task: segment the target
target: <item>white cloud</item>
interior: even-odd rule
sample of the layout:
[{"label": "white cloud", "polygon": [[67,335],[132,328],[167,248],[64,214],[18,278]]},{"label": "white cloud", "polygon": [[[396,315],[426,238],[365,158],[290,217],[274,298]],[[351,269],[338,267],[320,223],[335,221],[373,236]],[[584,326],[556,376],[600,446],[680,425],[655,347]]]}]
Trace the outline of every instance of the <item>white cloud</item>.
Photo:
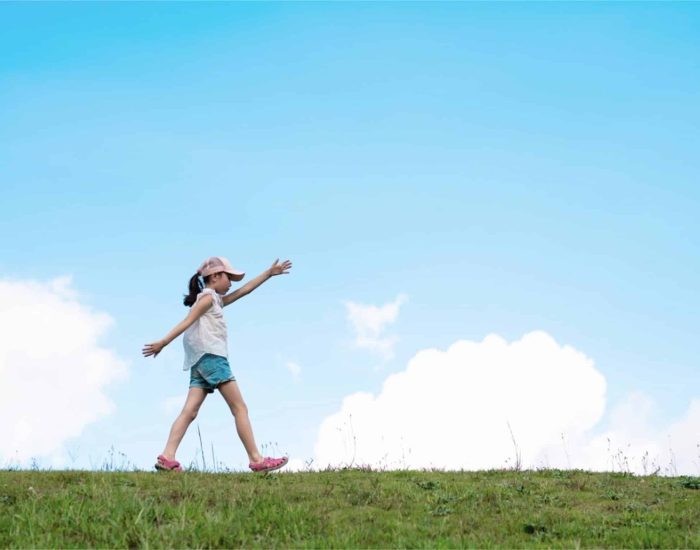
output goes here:
[{"label": "white cloud", "polygon": [[394,347],[399,338],[395,336],[387,336],[383,335],[385,328],[396,321],[400,308],[408,299],[406,295],[400,294],[394,301],[381,306],[361,304],[349,301],[344,302],[347,312],[347,317],[355,331],[355,345],[360,348],[379,353],[386,361],[394,356]]},{"label": "white cloud", "polygon": [[301,472],[308,471],[311,469],[309,464],[303,460],[299,458],[290,458],[287,464],[283,467],[283,471],[296,472]]},{"label": "white cloud", "polygon": [[68,276],[45,282],[0,280],[0,392],[0,459],[7,461],[23,461],[29,458],[56,453],[66,439],[79,435],[86,425],[113,411],[114,406],[103,392],[109,383],[127,377],[127,366],[114,353],[98,344],[99,337],[112,325],[112,319],[106,314],[93,311],[80,303]]},{"label": "white cloud", "polygon": [[301,368],[299,364],[295,362],[289,361],[285,363],[285,367],[291,374],[294,379],[297,380],[300,378],[301,370]]},{"label": "white cloud", "polygon": [[[635,394],[612,411],[610,430],[594,437],[590,431],[600,422],[605,410],[606,380],[587,356],[571,347],[559,344],[546,332],[536,331],[510,343],[496,335],[489,335],[482,342],[458,341],[445,351],[429,349],[418,352],[409,362],[405,370],[387,378],[379,395],[359,392],[345,397],[340,411],[326,418],[321,424],[315,447],[314,466],[369,465],[379,468],[408,468],[481,469],[512,467],[516,464],[516,444],[522,468],[548,467],[643,471],[641,457],[648,450],[647,465],[649,471],[668,462],[663,454],[662,432],[655,433],[648,427],[654,404],[643,395]],[[692,459],[698,457],[700,402],[694,401],[686,416],[663,432],[672,436],[677,472],[699,472]],[[640,455],[639,463],[611,464],[611,457],[621,448]]]},{"label": "white cloud", "polygon": [[569,452],[582,457],[581,461],[587,469],[629,471],[642,474],[657,471],[662,474],[673,475],[700,475],[700,400],[693,398],[683,416],[664,427],[656,427],[654,419],[657,413],[655,404],[649,397],[640,392],[632,392],[612,409],[610,415],[610,427],[602,434],[582,438],[572,443],[573,450]]}]

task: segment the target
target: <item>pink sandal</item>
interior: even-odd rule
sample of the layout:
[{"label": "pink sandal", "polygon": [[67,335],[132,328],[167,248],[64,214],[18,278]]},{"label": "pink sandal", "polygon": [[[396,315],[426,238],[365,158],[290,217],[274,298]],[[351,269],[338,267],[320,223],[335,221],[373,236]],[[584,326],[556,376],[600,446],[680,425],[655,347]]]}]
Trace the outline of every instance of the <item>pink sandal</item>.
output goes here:
[{"label": "pink sandal", "polygon": [[279,469],[286,465],[288,461],[288,457],[278,458],[265,457],[262,462],[254,463],[249,464],[250,469],[256,472],[267,472]]},{"label": "pink sandal", "polygon": [[154,467],[159,470],[170,471],[183,471],[181,464],[175,460],[171,460],[167,459],[164,455],[160,455],[157,457],[157,461]]}]

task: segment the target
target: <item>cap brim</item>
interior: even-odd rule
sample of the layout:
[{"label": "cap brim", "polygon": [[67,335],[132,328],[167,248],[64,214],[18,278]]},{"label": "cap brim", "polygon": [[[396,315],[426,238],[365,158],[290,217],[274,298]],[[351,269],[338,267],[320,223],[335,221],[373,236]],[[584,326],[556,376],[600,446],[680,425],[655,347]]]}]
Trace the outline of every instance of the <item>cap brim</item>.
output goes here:
[{"label": "cap brim", "polygon": [[230,275],[231,275],[234,281],[240,281],[244,278],[245,274],[244,272],[240,272],[228,270],[224,271]]}]

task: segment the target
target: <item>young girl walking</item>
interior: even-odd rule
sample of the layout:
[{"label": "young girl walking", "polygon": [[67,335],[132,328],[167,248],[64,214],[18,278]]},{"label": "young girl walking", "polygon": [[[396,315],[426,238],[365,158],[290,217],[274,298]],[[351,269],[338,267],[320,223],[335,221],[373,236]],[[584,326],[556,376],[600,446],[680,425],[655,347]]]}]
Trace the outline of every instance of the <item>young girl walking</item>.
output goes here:
[{"label": "young girl walking", "polygon": [[248,410],[228,363],[227,328],[222,311],[224,307],[247,295],[271,277],[288,273],[293,264],[287,260],[280,264],[278,258],[271,267],[243,286],[228,294],[232,281],[241,281],[245,274],[233,268],[226,258],[220,257],[209,257],[189,280],[189,294],[184,297],[184,305],[191,307],[189,314],[162,339],[144,346],[142,352],[145,357],[158,355],[164,347],[184,332],[183,342],[185,355],[183,369],[190,371],[189,391],[182,411],[173,424],[163,453],[157,457],[156,469],[182,471],[182,466],[175,458],[177,449],[188,427],[197,415],[199,409],[207,395],[218,389],[228,405],[234,417],[237,432],[248,455],[250,469],[256,472],[267,472],[281,468],[287,463],[288,458],[263,457],[256,446],[248,414]]}]

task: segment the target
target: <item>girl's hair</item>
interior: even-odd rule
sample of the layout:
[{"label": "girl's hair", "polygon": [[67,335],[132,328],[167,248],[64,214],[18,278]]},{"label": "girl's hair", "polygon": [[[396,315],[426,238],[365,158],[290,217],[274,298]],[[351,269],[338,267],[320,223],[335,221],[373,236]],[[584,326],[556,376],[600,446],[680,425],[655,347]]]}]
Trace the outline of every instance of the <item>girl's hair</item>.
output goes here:
[{"label": "girl's hair", "polygon": [[189,283],[189,294],[185,296],[183,302],[185,306],[191,307],[195,303],[197,295],[201,292],[203,288],[203,284],[198,273],[197,273],[191,277]]}]

